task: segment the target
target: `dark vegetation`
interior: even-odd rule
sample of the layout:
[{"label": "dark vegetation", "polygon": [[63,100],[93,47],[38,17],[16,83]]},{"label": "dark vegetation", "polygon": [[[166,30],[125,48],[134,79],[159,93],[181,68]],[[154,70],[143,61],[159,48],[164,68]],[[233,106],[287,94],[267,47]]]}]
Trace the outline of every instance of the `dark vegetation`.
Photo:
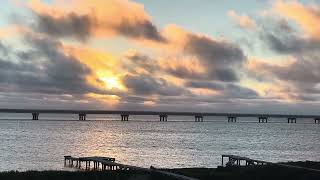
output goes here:
[{"label": "dark vegetation", "polygon": [[[168,169],[167,170],[169,171],[204,180],[235,180],[233,179],[242,180],[283,180],[287,179],[294,180],[320,180],[320,172],[316,172],[300,169],[281,167],[273,165],[266,165],[268,166],[234,167],[203,168]],[[169,180],[174,179],[169,177],[153,173],[152,174],[139,171],[78,171],[74,172],[62,171],[29,171],[27,172],[4,172],[0,173],[0,180],[75,180],[144,180]],[[306,162],[288,162],[286,164],[316,169],[320,169],[320,162],[312,162],[308,161]]]}]

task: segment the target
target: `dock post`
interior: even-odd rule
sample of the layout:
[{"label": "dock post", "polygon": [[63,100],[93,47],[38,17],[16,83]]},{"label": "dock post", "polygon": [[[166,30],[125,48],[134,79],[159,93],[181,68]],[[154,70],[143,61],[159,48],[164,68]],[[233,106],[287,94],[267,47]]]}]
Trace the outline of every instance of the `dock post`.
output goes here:
[{"label": "dock post", "polygon": [[320,124],[320,118],[315,118],[314,121],[315,124]]},{"label": "dock post", "polygon": [[222,154],[222,160],[221,158],[222,162],[221,160],[221,166],[225,165],[224,164],[224,156]]},{"label": "dock post", "polygon": [[32,113],[33,118],[31,119],[34,120],[39,120],[39,113]]}]

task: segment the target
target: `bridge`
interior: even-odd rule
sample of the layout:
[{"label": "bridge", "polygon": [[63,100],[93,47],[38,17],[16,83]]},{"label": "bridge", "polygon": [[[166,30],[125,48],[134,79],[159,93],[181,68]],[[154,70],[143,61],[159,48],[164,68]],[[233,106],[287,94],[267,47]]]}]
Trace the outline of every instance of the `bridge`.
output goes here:
[{"label": "bridge", "polygon": [[251,113],[253,114],[247,113],[225,113],[203,112],[181,112],[167,111],[169,112],[161,111],[133,111],[111,110],[74,110],[40,109],[0,109],[0,113],[23,113],[28,114],[29,112],[32,116],[32,120],[39,120],[39,114],[79,114],[79,120],[86,120],[86,116],[89,114],[102,115],[100,114],[107,115],[121,115],[121,121],[128,121],[130,115],[154,115],[159,116],[160,120],[165,122],[168,121],[168,116],[191,116],[195,118],[195,122],[203,122],[204,117],[226,117],[228,120],[228,122],[237,122],[237,118],[242,117],[256,117],[259,123],[267,123],[269,118],[286,118],[288,123],[296,123],[298,119],[313,119],[315,124],[320,124],[320,115],[310,115],[288,114],[261,114],[257,113],[257,114]]}]

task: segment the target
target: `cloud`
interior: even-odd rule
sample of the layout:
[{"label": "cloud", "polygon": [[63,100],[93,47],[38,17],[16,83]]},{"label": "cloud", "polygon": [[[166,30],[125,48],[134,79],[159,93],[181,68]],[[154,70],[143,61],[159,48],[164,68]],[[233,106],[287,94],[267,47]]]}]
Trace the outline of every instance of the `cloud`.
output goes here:
[{"label": "cloud", "polygon": [[230,82],[234,81],[238,81],[237,68],[241,68],[243,62],[245,62],[246,58],[243,53],[241,49],[235,44],[224,41],[217,41],[204,36],[201,36],[193,34],[189,34],[187,37],[187,42],[184,47],[186,53],[189,53],[196,56],[202,64],[206,69],[207,73],[207,78],[222,81]]},{"label": "cloud", "polygon": [[126,75],[128,76],[124,77],[123,81],[126,86],[133,94],[142,95],[153,95],[174,96],[179,96],[184,94],[188,91],[181,87],[179,87],[166,81],[165,79],[161,78],[156,78],[148,76],[142,75],[135,75],[137,76],[131,75]]},{"label": "cloud", "polygon": [[248,99],[253,98],[257,98],[260,96],[253,90],[248,88],[233,84],[229,84],[206,81],[187,81],[185,85],[188,87],[194,88],[209,89],[214,90],[219,92],[219,95],[216,97],[222,97],[230,99],[241,98]]},{"label": "cloud", "polygon": [[249,17],[250,16],[244,15],[240,15],[235,12],[235,11],[232,10],[228,12],[228,16],[240,27],[244,29],[253,30],[255,30],[257,26],[254,20]]},{"label": "cloud", "polygon": [[0,60],[1,67],[0,75],[1,91],[34,92],[52,94],[82,94],[90,92],[99,92],[100,90],[88,84],[86,78],[92,73],[88,68],[73,57],[67,56],[60,51],[60,43],[51,39],[43,37],[37,37],[30,34],[26,36],[26,41],[33,49],[23,52],[12,51],[7,48],[6,51],[7,56],[1,59]]},{"label": "cloud", "polygon": [[80,40],[83,41],[87,40],[90,36],[91,32],[91,23],[92,23],[89,17],[85,15],[80,16],[74,13],[71,13],[58,18],[56,18],[46,14],[37,14],[38,19],[37,26],[37,27],[40,32],[44,32],[48,34],[50,34],[50,36],[61,37],[72,37]]},{"label": "cloud", "polygon": [[[251,74],[264,83],[271,82],[273,87],[268,88],[271,93],[276,95],[280,99],[298,100],[311,101],[311,100],[315,101],[319,100],[320,89],[319,86],[320,78],[320,74],[317,69],[320,68],[320,63],[316,61],[311,57],[307,57],[306,55],[302,55],[299,59],[295,59],[295,60],[281,65],[277,64],[273,64],[266,62],[256,61],[251,64],[255,64],[248,67]],[[318,60],[319,56],[316,57]]]},{"label": "cloud", "polygon": [[320,38],[319,33],[320,35],[320,27],[316,25],[320,23],[320,8],[314,5],[305,5],[297,1],[286,1],[280,0],[273,4],[273,8],[276,12],[285,17],[295,22],[304,32],[306,37],[314,38],[318,39]]},{"label": "cloud", "polygon": [[129,38],[146,40],[160,42],[166,42],[156,27],[151,21],[149,16],[144,11],[143,6],[133,2],[125,0],[96,0],[92,1],[88,0],[72,0],[66,4],[59,1],[54,1],[52,5],[45,4],[37,0],[34,0],[29,3],[29,6],[37,17],[37,29],[42,32],[58,37],[67,37],[76,38],[80,40],[85,40],[92,37],[99,37],[108,38],[117,35],[121,35]]},{"label": "cloud", "polygon": [[259,37],[269,48],[277,53],[284,54],[298,54],[315,51],[320,48],[320,42],[318,39],[310,38],[304,36],[296,29],[289,24],[289,22],[283,19],[269,19],[264,19],[262,27],[259,32]]},{"label": "cloud", "polygon": [[297,1],[275,1],[272,5],[271,10],[267,16],[263,16],[259,20],[257,32],[260,42],[268,48],[269,48],[275,57],[267,60],[267,58],[258,58],[258,60],[249,60],[247,67],[247,77],[256,80],[255,84],[266,98],[271,98],[277,100],[283,100],[287,102],[304,102],[319,101],[320,93],[319,85],[320,75],[317,70],[320,66],[317,60],[320,59],[320,51],[319,28],[313,26],[318,23],[320,18],[319,13],[319,7],[316,5],[308,5],[300,3]]}]

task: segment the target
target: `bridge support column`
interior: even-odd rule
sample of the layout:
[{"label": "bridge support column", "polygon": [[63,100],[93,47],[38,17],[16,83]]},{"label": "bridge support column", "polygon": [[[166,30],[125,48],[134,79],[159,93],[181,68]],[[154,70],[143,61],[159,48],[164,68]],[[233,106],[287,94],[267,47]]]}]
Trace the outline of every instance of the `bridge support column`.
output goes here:
[{"label": "bridge support column", "polygon": [[160,115],[159,114],[160,120],[161,121],[166,122],[167,120],[167,118],[168,116],[164,114]]},{"label": "bridge support column", "polygon": [[320,124],[320,118],[315,118],[314,120],[315,124]]},{"label": "bridge support column", "polygon": [[79,120],[83,120],[82,121],[86,120],[86,114],[82,114],[84,113],[80,114],[79,115]]},{"label": "bridge support column", "polygon": [[195,122],[203,122],[203,116],[201,115],[196,115],[195,118]]},{"label": "bridge support column", "polygon": [[268,121],[268,117],[259,117],[258,120],[259,118],[259,123],[267,123]]},{"label": "bridge support column", "polygon": [[237,122],[237,117],[230,117],[229,115],[228,120],[228,122]]},{"label": "bridge support column", "polygon": [[39,120],[39,113],[32,113],[33,118],[31,119],[34,120]]},{"label": "bridge support column", "polygon": [[296,123],[296,118],[290,117],[288,119],[288,123]]},{"label": "bridge support column", "polygon": [[121,114],[121,121],[128,121],[129,119],[129,115],[127,114]]}]

